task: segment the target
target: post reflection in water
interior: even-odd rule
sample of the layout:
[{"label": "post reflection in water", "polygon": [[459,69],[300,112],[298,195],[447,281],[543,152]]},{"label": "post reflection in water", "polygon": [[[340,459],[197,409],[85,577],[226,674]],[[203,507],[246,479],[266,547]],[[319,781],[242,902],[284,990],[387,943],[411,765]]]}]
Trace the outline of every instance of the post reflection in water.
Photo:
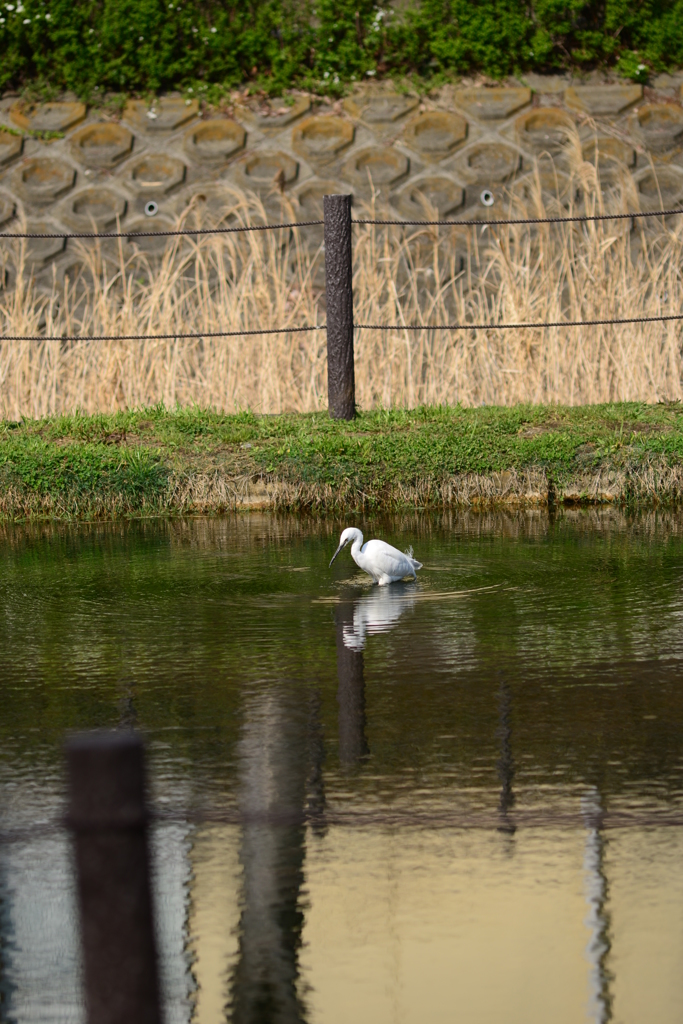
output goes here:
[{"label": "post reflection in water", "polygon": [[326,802],[323,769],[325,758],[324,737],[321,718],[321,697],[320,692],[316,690],[310,695],[308,707],[308,743],[309,767],[307,785],[308,798],[307,807],[307,818],[313,832],[316,836],[323,837],[327,831],[325,816],[325,810]]},{"label": "post reflection in water", "polygon": [[511,695],[509,687],[505,679],[501,678],[498,697],[499,707],[499,726],[497,732],[500,743],[500,755],[497,766],[501,789],[499,801],[499,808],[500,822],[498,826],[499,831],[512,835],[516,832],[516,826],[510,816],[510,810],[514,807],[515,798],[512,786],[515,772],[511,741],[512,736],[511,723]]},{"label": "post reflection in water", "polygon": [[305,853],[305,815],[307,780],[309,773],[309,711],[302,697],[274,688],[246,700],[245,721],[239,745],[240,808],[243,819],[240,859],[242,866],[242,907],[239,924],[239,951],[231,982],[230,1019],[236,1024],[298,1024],[305,1021],[305,1010],[298,990],[299,962],[303,917],[300,897]]},{"label": "post reflection in water", "polygon": [[13,943],[14,938],[8,898],[7,874],[3,856],[4,851],[0,845],[0,1024],[4,1024],[10,1019],[9,1015],[13,992],[13,987],[7,961],[7,954]]},{"label": "post reflection in water", "polygon": [[369,753],[365,733],[366,716],[365,705],[364,663],[362,647],[348,646],[347,637],[349,631],[353,632],[353,605],[344,603],[337,606],[335,610],[338,687],[337,694],[338,716],[339,756],[341,764],[353,766]]},{"label": "post reflection in water", "polygon": [[331,525],[308,517],[259,515],[53,527],[0,525],[0,1020],[6,1024],[78,1024],[82,1016],[70,852],[62,826],[61,736],[64,730],[137,726],[149,737],[154,878],[167,1023],[450,1024],[454,1017],[476,1024],[681,1023],[683,804],[683,687],[683,512],[662,510],[635,517],[607,509],[558,510],[552,529],[544,511],[446,514],[376,523],[376,535],[412,532],[433,569],[412,583],[381,588],[338,580],[328,569]]},{"label": "post reflection in water", "polygon": [[399,583],[382,587],[376,586],[355,600],[350,596],[339,603],[335,610],[338,682],[339,728],[339,757],[343,764],[354,765],[369,753],[365,732],[365,693],[363,652],[367,637],[391,630],[405,611],[413,608],[416,598],[416,585]]},{"label": "post reflection in water", "polygon": [[602,802],[598,790],[594,787],[582,800],[582,809],[587,829],[584,857],[586,900],[589,908],[586,923],[591,932],[586,952],[590,967],[590,997],[589,1014],[596,1024],[608,1024],[613,1018],[613,1000],[610,986],[612,976],[607,963],[611,948],[610,927],[610,916],[607,908],[609,892],[605,868],[605,857],[607,842],[604,835]]},{"label": "post reflection in water", "polygon": [[343,604],[339,607],[345,609],[341,634],[344,646],[350,650],[361,652],[365,646],[367,636],[390,631],[406,611],[413,609],[417,596],[417,584],[396,583],[388,586],[374,586],[366,593],[347,605]]}]

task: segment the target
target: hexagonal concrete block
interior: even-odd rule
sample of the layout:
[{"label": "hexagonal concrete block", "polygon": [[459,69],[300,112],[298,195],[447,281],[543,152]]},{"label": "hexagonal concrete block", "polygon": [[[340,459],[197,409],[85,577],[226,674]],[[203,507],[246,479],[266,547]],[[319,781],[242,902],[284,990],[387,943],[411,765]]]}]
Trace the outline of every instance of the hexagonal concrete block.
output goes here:
[{"label": "hexagonal concrete block", "polygon": [[101,122],[85,126],[78,130],[71,138],[71,150],[76,159],[90,168],[112,168],[128,155],[132,150],[134,139],[133,134],[122,125],[111,122]]},{"label": "hexagonal concrete block", "polygon": [[52,202],[68,191],[75,184],[76,172],[73,167],[58,158],[36,157],[22,162],[16,169],[13,175],[13,185],[15,190],[25,202],[35,205],[46,205]]},{"label": "hexagonal concrete block", "polygon": [[397,208],[407,219],[431,219],[435,210],[439,218],[445,218],[457,211],[464,204],[465,194],[464,189],[451,178],[439,175],[420,178],[409,181],[402,189],[396,201]]},{"label": "hexagonal concrete block", "polygon": [[[27,239],[26,254],[27,262],[35,270],[52,259],[64,250],[66,246],[66,238],[56,238],[38,239]],[[51,220],[27,221],[26,231],[33,234],[56,233],[61,230],[60,226]]]},{"label": "hexagonal concrete block", "polygon": [[11,107],[10,116],[13,122],[23,129],[35,132],[63,132],[72,127],[84,119],[86,115],[86,105],[80,102],[56,102],[34,103],[23,100],[19,100]]},{"label": "hexagonal concrete block", "polygon": [[300,186],[296,194],[297,214],[297,220],[316,220],[323,218],[323,197],[327,194],[338,194],[340,186],[339,182],[316,179],[311,180]]},{"label": "hexagonal concrete block", "polygon": [[565,90],[564,98],[567,106],[595,115],[616,115],[640,100],[643,94],[643,85],[633,84],[631,85],[604,85],[572,86]]},{"label": "hexagonal concrete block", "polygon": [[[266,217],[266,223],[270,224],[275,223],[290,222],[292,218],[292,208],[290,196],[282,193],[278,190],[261,193],[261,201]],[[282,249],[287,245],[290,237],[289,231],[277,231],[274,240]]]},{"label": "hexagonal concrete block", "polygon": [[457,161],[458,168],[467,179],[491,183],[505,181],[514,175],[522,167],[522,155],[511,146],[497,142],[480,142],[469,148],[458,156]]},{"label": "hexagonal concrete block", "polygon": [[345,99],[342,106],[350,116],[370,124],[394,123],[416,108],[419,102],[417,97],[387,89],[377,89],[372,91],[361,92]]},{"label": "hexagonal concrete block", "polygon": [[[126,240],[129,247],[149,256],[161,256],[169,243],[173,243],[173,236],[156,234],[161,232],[174,230],[174,223],[169,219],[156,217],[154,218],[144,218],[131,222],[126,229],[131,233]],[[152,234],[144,234],[136,237],[133,232],[143,232]]]},{"label": "hexagonal concrete block", "polygon": [[[157,192],[152,198],[149,193],[142,192],[131,198],[127,205],[126,215],[129,219],[138,218],[155,221],[166,216],[173,218],[177,211],[177,193],[173,192],[169,195],[163,195]],[[149,203],[153,203],[156,209],[152,214]]]},{"label": "hexagonal concrete block", "polygon": [[[453,273],[459,274],[463,268],[472,249],[472,228],[461,225],[455,225],[448,228],[442,227],[436,232],[432,229],[412,229],[407,232],[400,256],[393,263],[384,263],[382,269],[390,274],[400,292],[416,288],[424,294],[425,287],[430,291],[436,285],[447,289],[444,299],[451,310],[452,319],[457,321],[458,315],[450,303],[449,295],[453,280]],[[435,248],[439,250],[438,271],[435,280]]]},{"label": "hexagonal concrete block", "polygon": [[541,95],[558,95],[564,92],[569,84],[569,80],[566,76],[556,75],[544,75],[531,72],[527,72],[524,76],[524,80],[532,90],[532,91]]},{"label": "hexagonal concrete block", "polygon": [[24,140],[22,136],[13,134],[0,128],[0,166],[5,166],[22,154]]},{"label": "hexagonal concrete block", "polygon": [[68,254],[58,262],[55,268],[54,281],[60,293],[68,289],[72,297],[91,296],[94,288],[100,289],[105,282],[110,294],[111,283],[118,278],[120,283],[120,270],[118,264],[112,260],[103,258],[100,251],[98,259],[91,259],[85,260],[78,255]]},{"label": "hexagonal concrete block", "polygon": [[186,167],[180,160],[159,153],[144,155],[133,163],[129,170],[129,183],[137,192],[153,195],[158,194],[163,195],[177,187],[185,180]]},{"label": "hexagonal concrete block", "polygon": [[[340,190],[348,193],[351,189],[346,185],[342,185],[337,181],[314,178],[307,181],[297,189],[295,197],[295,213],[297,221],[314,221],[323,219],[323,197],[327,194],[338,194]],[[324,228],[322,224],[309,225],[302,229],[299,236],[302,244],[312,252],[318,252],[324,241]],[[324,286],[324,260],[313,270],[316,277],[316,283]]]},{"label": "hexagonal concrete block", "polygon": [[432,160],[441,160],[455,149],[466,137],[468,128],[467,121],[458,115],[439,111],[427,111],[416,116],[408,125],[404,133],[404,141],[425,159]]},{"label": "hexagonal concrete block", "polygon": [[636,117],[636,127],[647,149],[656,154],[664,153],[678,145],[683,137],[683,110],[679,107],[672,104],[647,104],[639,108]]},{"label": "hexagonal concrete block", "polygon": [[677,92],[681,86],[681,77],[680,73],[671,75],[667,73],[656,75],[649,83],[655,90]]},{"label": "hexagonal concrete block", "polygon": [[619,172],[620,168],[627,169],[634,166],[636,159],[636,154],[634,148],[621,140],[610,137],[589,140],[582,149],[584,160],[594,165],[597,157],[598,170],[601,176],[616,176]]},{"label": "hexagonal concrete block", "polygon": [[532,211],[534,216],[539,215],[539,199],[544,207],[548,207],[551,211],[561,206],[565,207],[569,205],[573,185],[568,175],[551,166],[541,164],[535,171],[521,177],[511,185],[510,191]]},{"label": "hexagonal concrete block", "polygon": [[482,87],[461,89],[455,92],[455,100],[458,106],[463,109],[471,116],[483,120],[503,120],[531,102],[532,90],[524,87],[501,88],[497,87]]},{"label": "hexagonal concrete block", "polygon": [[176,130],[198,115],[199,105],[197,100],[185,100],[180,97],[160,97],[152,103],[142,100],[129,100],[124,111],[124,119],[139,131],[150,132],[165,132],[169,133]]},{"label": "hexagonal concrete block", "polygon": [[407,175],[410,166],[408,158],[397,150],[387,147],[369,147],[352,155],[346,162],[342,170],[342,175],[359,189],[366,190],[379,186],[386,186],[393,187]]},{"label": "hexagonal concrete block", "polygon": [[99,187],[92,187],[84,189],[70,197],[63,212],[63,220],[77,231],[101,231],[115,227],[117,221],[125,216],[127,204],[126,199],[110,189]]},{"label": "hexagonal concrete block", "polygon": [[641,206],[646,211],[671,208],[677,206],[683,199],[683,171],[673,167],[659,167],[655,170],[650,168],[637,180],[637,185]]},{"label": "hexagonal concrete block", "polygon": [[249,156],[234,167],[234,176],[242,186],[261,192],[275,190],[283,190],[297,179],[299,164],[290,156],[282,152],[261,152]]},{"label": "hexagonal concrete block", "polygon": [[193,127],[186,133],[184,145],[187,153],[193,160],[207,164],[216,164],[223,163],[242,149],[246,141],[246,130],[236,122],[226,118],[206,120]]},{"label": "hexagonal concrete block", "polygon": [[16,203],[11,195],[4,194],[0,194],[0,228],[11,221],[14,216],[16,208]]},{"label": "hexagonal concrete block", "polygon": [[292,147],[296,153],[313,164],[328,162],[353,142],[355,131],[352,123],[340,117],[323,115],[308,117],[298,124],[292,131]]},{"label": "hexagonal concrete block", "polygon": [[302,96],[296,98],[292,104],[288,105],[284,103],[267,108],[253,109],[245,105],[239,105],[236,109],[237,117],[261,131],[269,132],[276,131],[290,124],[295,120],[310,110],[311,104],[310,96]]},{"label": "hexagonal concrete block", "polygon": [[187,213],[190,218],[188,225],[205,222],[213,226],[225,221],[235,221],[235,211],[240,205],[240,198],[229,182],[220,180],[197,183],[186,187],[174,197],[173,204],[175,214]]},{"label": "hexagonal concrete block", "polygon": [[516,130],[522,144],[535,153],[547,152],[556,155],[562,151],[568,140],[568,133],[575,126],[572,118],[565,112],[556,108],[547,107],[534,110],[521,116],[515,123]]},{"label": "hexagonal concrete block", "polygon": [[516,216],[510,212],[510,201],[509,192],[503,184],[491,182],[485,186],[481,181],[467,185],[465,192],[465,209],[464,219],[484,221],[503,217]]}]

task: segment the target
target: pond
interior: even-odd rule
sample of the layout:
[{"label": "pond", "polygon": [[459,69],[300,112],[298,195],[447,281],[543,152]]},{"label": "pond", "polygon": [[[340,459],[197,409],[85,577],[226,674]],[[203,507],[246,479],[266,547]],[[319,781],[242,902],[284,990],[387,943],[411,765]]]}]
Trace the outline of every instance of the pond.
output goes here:
[{"label": "pond", "polygon": [[[0,526],[0,1020],[27,1024],[83,1021],[70,845],[59,819],[64,810],[63,738],[71,730],[135,725],[147,738],[157,915],[167,1022],[435,1024],[460,1019],[474,1023],[680,1022],[683,1005],[679,966],[683,960],[683,513],[565,510],[407,517],[349,523],[270,515],[71,526],[43,524]],[[345,552],[328,568],[344,524],[413,549],[424,566],[416,582],[374,588]]]}]

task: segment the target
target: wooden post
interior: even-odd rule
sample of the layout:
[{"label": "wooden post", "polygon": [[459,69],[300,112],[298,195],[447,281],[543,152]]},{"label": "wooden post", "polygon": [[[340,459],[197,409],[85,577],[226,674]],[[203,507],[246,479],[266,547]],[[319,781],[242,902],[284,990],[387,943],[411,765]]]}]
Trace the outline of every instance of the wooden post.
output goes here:
[{"label": "wooden post", "polygon": [[161,1024],[158,972],[150,882],[143,744],[138,734],[124,730],[84,733],[69,740],[66,749],[69,795],[68,825],[73,831],[81,927],[87,1024]]},{"label": "wooden post", "polygon": [[328,368],[328,401],[329,413],[332,418],[350,420],[355,417],[354,339],[353,316],[351,195],[325,195],[323,200],[326,285],[327,348]]}]

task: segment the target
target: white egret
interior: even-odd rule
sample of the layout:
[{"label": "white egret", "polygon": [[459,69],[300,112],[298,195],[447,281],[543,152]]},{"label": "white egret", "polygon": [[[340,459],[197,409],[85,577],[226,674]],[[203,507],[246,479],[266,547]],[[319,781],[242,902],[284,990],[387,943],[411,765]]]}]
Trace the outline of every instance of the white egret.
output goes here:
[{"label": "white egret", "polygon": [[423,565],[412,557],[412,551],[404,553],[383,541],[374,539],[363,544],[363,534],[358,528],[346,528],[341,535],[339,545],[330,562],[330,567],[338,554],[348,543],[352,541],[351,555],[358,566],[372,577],[380,586],[401,580],[407,576],[411,576],[416,580],[416,570],[421,569]]}]

